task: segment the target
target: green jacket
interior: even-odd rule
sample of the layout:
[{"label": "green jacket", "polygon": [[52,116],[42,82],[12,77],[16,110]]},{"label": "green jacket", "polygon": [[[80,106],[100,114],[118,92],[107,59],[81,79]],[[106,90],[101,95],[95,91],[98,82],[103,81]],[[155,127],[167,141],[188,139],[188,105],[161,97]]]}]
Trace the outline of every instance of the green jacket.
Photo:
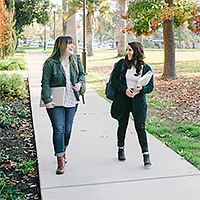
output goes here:
[{"label": "green jacket", "polygon": [[[127,99],[130,98],[125,94],[127,87],[126,79],[125,77],[127,70],[128,69],[124,69],[124,59],[120,59],[116,64],[113,70],[111,77],[111,83],[113,87],[116,91],[115,94],[115,98],[112,104],[111,109],[111,116],[116,119],[119,120],[121,117],[123,113]],[[153,77],[152,77],[147,85],[143,87],[139,94],[135,95],[135,96],[132,100],[132,110],[134,118],[135,123],[144,123],[146,120],[147,114],[147,110],[146,93],[149,93],[153,91],[154,86]],[[151,70],[150,66],[146,64],[143,66],[142,77],[147,71]]]},{"label": "green jacket", "polygon": [[[52,58],[48,58],[45,62],[43,66],[42,82],[41,80],[42,86],[41,97],[45,104],[46,104],[52,101],[51,97],[50,99],[51,93],[50,88],[53,87],[66,87],[66,77],[65,72],[61,64],[61,61]],[[80,57],[73,54],[69,57],[70,67],[70,78],[72,85],[74,85],[79,82],[83,84],[85,80],[85,75],[84,71]],[[75,96],[77,100],[78,102],[79,100],[80,91],[74,91]],[[73,60],[77,60],[78,69],[76,69],[75,61]]]}]

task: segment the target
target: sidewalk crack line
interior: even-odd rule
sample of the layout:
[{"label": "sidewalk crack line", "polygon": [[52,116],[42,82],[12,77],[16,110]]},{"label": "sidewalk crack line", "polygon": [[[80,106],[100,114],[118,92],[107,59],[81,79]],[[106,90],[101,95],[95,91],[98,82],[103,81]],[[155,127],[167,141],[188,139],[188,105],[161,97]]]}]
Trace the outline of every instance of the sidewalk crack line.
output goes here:
[{"label": "sidewalk crack line", "polygon": [[114,181],[102,182],[92,183],[80,184],[74,185],[60,186],[50,187],[40,188],[43,190],[55,189],[64,188],[81,187],[94,186],[105,185],[114,184],[129,183],[134,182],[151,181],[155,180],[172,179],[180,178],[195,177],[200,176],[200,173],[196,174],[184,175],[175,176],[161,177],[150,178],[136,179],[128,180]]}]

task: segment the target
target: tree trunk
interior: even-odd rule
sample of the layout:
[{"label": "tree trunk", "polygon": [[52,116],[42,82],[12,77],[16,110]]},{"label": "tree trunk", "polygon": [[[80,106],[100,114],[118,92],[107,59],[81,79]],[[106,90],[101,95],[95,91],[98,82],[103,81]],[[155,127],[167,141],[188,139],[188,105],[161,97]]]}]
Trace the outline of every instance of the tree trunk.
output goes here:
[{"label": "tree trunk", "polygon": [[86,32],[87,42],[87,46],[88,56],[92,56],[94,55],[93,48],[93,41],[94,33],[92,24],[93,20],[93,14],[92,12],[88,12],[86,16]]},{"label": "tree trunk", "polygon": [[67,33],[67,21],[64,20],[64,14],[66,11],[66,4],[67,0],[62,0],[63,16],[62,22],[63,26],[63,35],[66,35]]},{"label": "tree trunk", "polygon": [[[164,56],[165,54],[164,61],[164,68],[162,76],[165,79],[175,79],[177,78],[176,74],[175,65],[175,46],[174,35],[173,22],[173,18],[172,20],[168,20],[163,23],[163,29],[164,47]],[[173,3],[173,0],[166,0],[166,3],[170,3],[169,4],[170,7]]]},{"label": "tree trunk", "polygon": [[44,50],[47,50],[46,35],[46,25],[44,28]]},{"label": "tree trunk", "polygon": [[125,13],[126,12],[126,8],[127,0],[119,0],[119,23],[118,38],[118,57],[123,56],[125,55],[126,41],[126,34],[123,34],[120,30],[121,28],[125,28],[126,24],[126,21],[121,18],[121,15]]},{"label": "tree trunk", "polygon": [[67,35],[71,36],[74,40],[75,48],[74,52],[77,53],[78,53],[78,37],[77,28],[76,13],[67,21]]}]

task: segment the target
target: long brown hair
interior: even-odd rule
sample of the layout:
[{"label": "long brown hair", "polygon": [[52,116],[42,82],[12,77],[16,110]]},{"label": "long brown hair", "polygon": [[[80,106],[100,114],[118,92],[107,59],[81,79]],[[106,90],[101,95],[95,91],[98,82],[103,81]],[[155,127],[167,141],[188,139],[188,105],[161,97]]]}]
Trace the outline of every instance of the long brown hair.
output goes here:
[{"label": "long brown hair", "polygon": [[52,54],[51,53],[50,57],[56,59],[61,59],[61,61],[63,57],[66,53],[67,44],[69,44],[73,43],[73,38],[70,36],[59,36],[56,40],[54,44],[54,46]]},{"label": "long brown hair", "polygon": [[136,72],[135,76],[138,76],[139,75],[142,68],[142,65],[144,65],[144,52],[142,44],[138,42],[132,42],[128,43],[133,50],[134,51],[133,56],[134,57],[130,60],[128,60],[128,56],[126,54],[125,58],[124,63],[125,68],[130,69],[134,64],[136,68]]}]

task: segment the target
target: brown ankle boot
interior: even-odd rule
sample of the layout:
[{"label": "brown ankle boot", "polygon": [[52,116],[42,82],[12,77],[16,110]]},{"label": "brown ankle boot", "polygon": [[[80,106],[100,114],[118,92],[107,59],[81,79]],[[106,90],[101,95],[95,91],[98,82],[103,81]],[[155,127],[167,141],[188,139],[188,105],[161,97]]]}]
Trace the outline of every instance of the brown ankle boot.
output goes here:
[{"label": "brown ankle boot", "polygon": [[63,174],[64,173],[64,169],[65,165],[64,156],[57,156],[58,168],[57,166],[56,174]]},{"label": "brown ankle boot", "polygon": [[64,154],[64,159],[65,163],[67,163],[66,152],[66,148],[64,148],[65,156]]}]

